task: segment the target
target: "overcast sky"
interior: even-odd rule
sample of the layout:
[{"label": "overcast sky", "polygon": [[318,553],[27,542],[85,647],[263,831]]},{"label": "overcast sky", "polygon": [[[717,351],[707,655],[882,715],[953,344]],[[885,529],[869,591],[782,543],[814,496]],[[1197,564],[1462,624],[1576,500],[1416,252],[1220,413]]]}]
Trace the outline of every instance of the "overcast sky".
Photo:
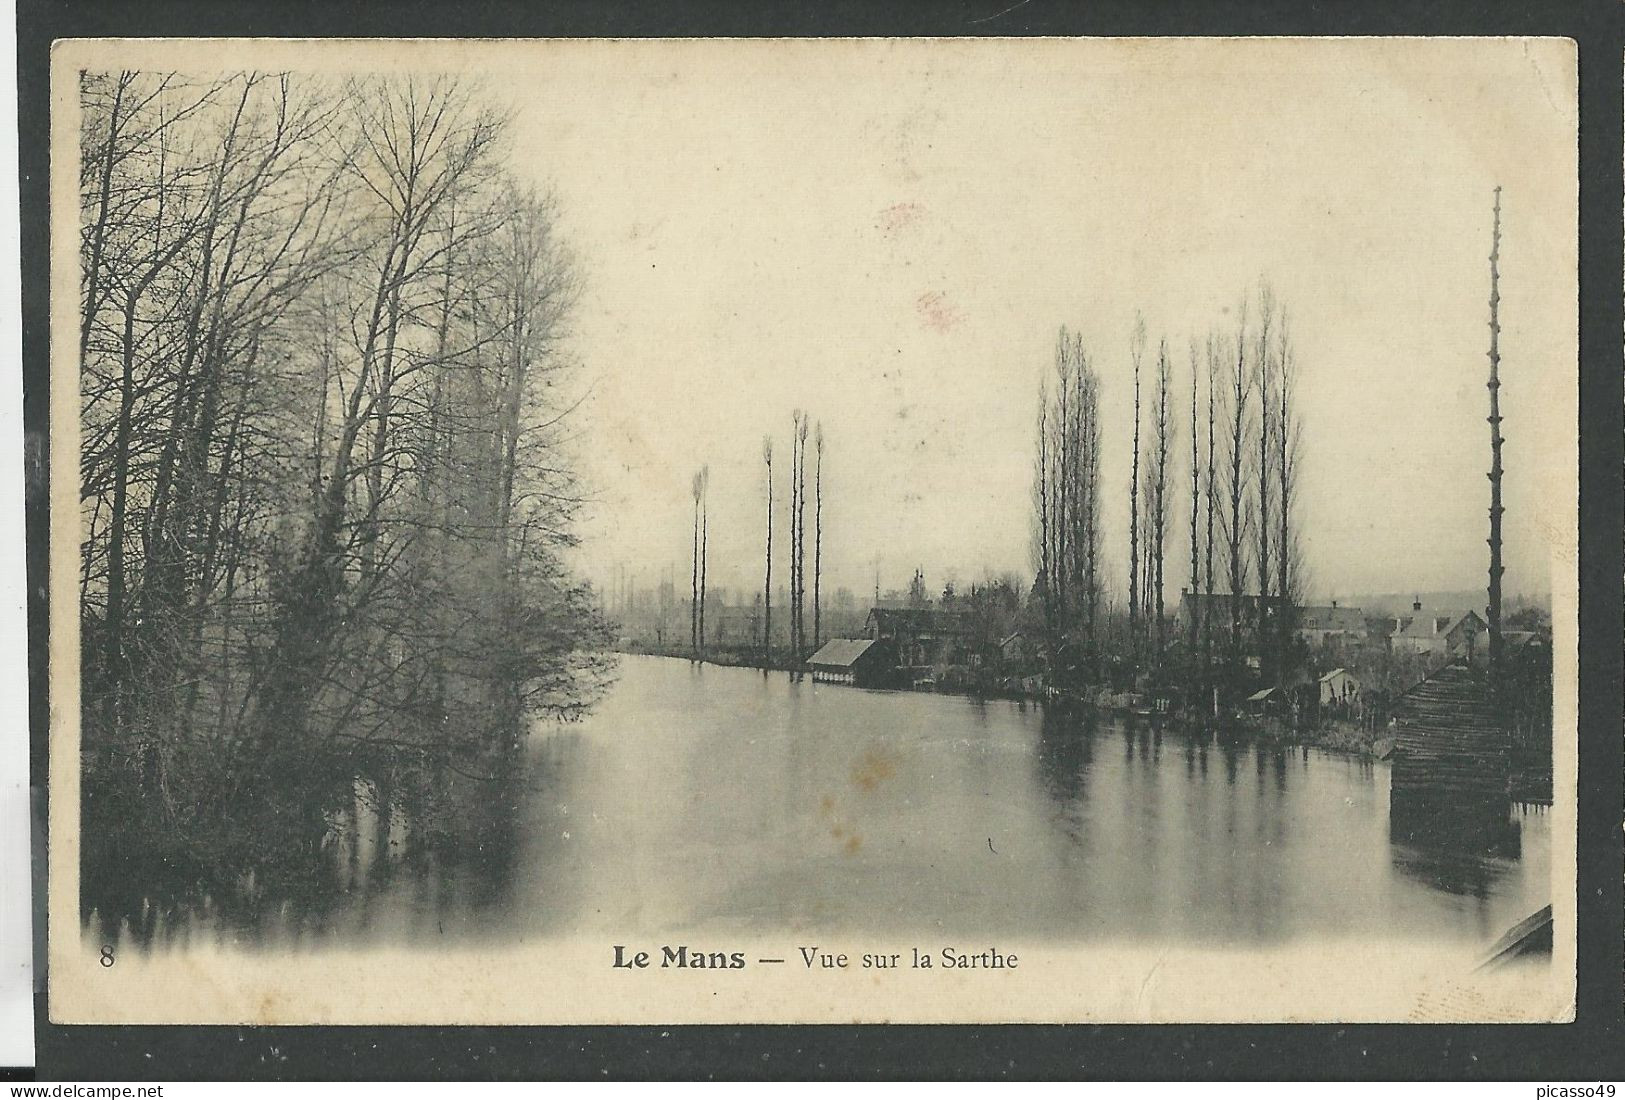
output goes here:
[{"label": "overcast sky", "polygon": [[[1188,456],[1188,339],[1231,321],[1239,298],[1266,276],[1292,315],[1305,439],[1301,527],[1316,595],[1482,587],[1487,559],[1487,302],[1492,188],[1503,185],[1502,294],[1507,592],[1547,592],[1552,553],[1573,553],[1576,467],[1576,116],[1573,50],[1567,43],[1472,40],[869,42],[654,42],[419,46],[402,64],[474,64],[517,109],[514,155],[520,170],[553,187],[587,282],[570,345],[596,388],[585,413],[583,462],[598,499],[584,528],[583,562],[600,581],[623,564],[649,585],[668,564],[687,585],[691,472],[711,465],[711,584],[760,586],[764,433],[774,435],[783,503],[792,409],[809,408],[826,430],[825,587],[870,592],[877,556],[885,587],[901,587],[918,564],[933,587],[1006,568],[1029,575],[1030,490],[1037,379],[1051,368],[1057,326],[1081,328],[1104,382],[1106,545],[1119,573],[1126,569],[1131,381],[1128,344],[1136,310],[1176,351],[1180,456]],[[1187,580],[1184,522],[1175,521],[1167,573],[1170,600]]]}]

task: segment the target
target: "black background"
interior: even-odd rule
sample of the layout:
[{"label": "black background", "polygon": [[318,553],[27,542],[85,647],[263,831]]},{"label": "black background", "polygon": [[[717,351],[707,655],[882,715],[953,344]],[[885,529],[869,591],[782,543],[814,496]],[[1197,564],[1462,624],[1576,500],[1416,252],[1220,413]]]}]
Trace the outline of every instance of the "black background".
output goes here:
[{"label": "black background", "polygon": [[[250,0],[139,2],[18,0],[24,420],[27,499],[38,1075],[46,1079],[443,1078],[708,1078],[1453,1079],[1602,1080],[1625,1078],[1625,958],[1622,954],[1622,638],[1622,240],[1622,53],[1625,49],[1625,5],[1619,1],[1434,3],[1180,2],[963,0],[940,4],[643,2],[531,4]],[[1580,460],[1581,522],[1578,1015],[1573,1025],[871,1026],[381,1028],[54,1026],[45,1013],[44,827],[46,759],[46,666],[49,47],[61,37],[203,35],[464,37],[886,35],[1168,35],[1541,35],[1571,37],[1580,44]]]}]

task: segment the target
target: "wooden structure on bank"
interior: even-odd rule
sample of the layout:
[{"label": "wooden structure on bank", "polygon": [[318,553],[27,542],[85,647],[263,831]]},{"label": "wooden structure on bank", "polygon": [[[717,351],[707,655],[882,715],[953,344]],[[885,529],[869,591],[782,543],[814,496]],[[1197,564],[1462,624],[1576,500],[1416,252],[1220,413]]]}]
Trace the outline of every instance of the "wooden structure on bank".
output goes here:
[{"label": "wooden structure on bank", "polygon": [[1452,663],[1409,690],[1396,702],[1390,808],[1395,832],[1405,839],[1438,839],[1482,834],[1493,842],[1509,825],[1511,804],[1509,792],[1511,740],[1504,708],[1497,702],[1484,669]]},{"label": "wooden structure on bank", "polygon": [[815,682],[840,683],[861,687],[886,686],[892,670],[890,647],[885,643],[869,639],[832,639],[823,645],[806,663],[806,668],[812,672]]}]

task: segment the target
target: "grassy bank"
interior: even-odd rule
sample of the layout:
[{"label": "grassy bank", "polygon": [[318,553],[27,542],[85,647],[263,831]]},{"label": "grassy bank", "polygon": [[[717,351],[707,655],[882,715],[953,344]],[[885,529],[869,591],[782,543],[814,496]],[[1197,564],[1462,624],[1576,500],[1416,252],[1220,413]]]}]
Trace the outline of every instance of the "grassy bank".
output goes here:
[{"label": "grassy bank", "polygon": [[[787,655],[776,653],[766,660],[759,649],[752,647],[723,647],[707,647],[701,660],[706,663],[729,667],[742,667],[790,672],[792,665]],[[616,652],[632,655],[649,655],[694,660],[697,655],[686,645],[662,645],[643,643],[624,643],[615,647]]]}]

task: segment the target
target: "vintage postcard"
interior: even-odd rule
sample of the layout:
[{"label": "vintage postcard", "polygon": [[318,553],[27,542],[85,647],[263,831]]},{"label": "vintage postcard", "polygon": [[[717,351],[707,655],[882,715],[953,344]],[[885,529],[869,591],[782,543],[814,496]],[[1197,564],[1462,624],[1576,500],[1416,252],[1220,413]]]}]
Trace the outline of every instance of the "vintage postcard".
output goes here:
[{"label": "vintage postcard", "polygon": [[1577,89],[1575,44],[1557,39],[322,40],[62,40],[52,55],[50,1018],[63,1023],[453,1024],[983,1022],[1568,1021],[1575,996],[1577,545]]}]

